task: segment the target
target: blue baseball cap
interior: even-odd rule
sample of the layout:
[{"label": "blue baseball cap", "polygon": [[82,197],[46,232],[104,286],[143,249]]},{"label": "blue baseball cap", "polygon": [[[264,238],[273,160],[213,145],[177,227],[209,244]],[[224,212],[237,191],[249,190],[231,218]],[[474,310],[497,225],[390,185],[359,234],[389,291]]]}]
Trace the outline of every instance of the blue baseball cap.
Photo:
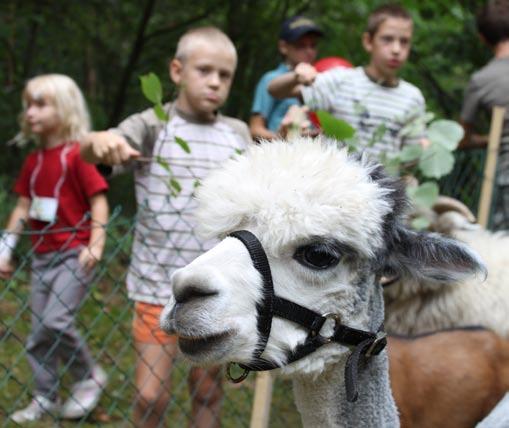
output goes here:
[{"label": "blue baseball cap", "polygon": [[302,16],[294,16],[287,19],[282,23],[279,38],[282,40],[289,42],[294,42],[298,39],[305,34],[312,33],[316,34],[319,36],[323,36],[323,31],[316,25],[314,21],[306,17]]}]

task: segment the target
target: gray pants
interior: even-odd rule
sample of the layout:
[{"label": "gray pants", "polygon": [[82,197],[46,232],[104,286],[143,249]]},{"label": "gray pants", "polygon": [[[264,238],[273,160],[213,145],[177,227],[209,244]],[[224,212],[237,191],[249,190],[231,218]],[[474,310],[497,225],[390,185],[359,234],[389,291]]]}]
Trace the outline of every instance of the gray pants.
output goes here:
[{"label": "gray pants", "polygon": [[35,383],[35,395],[42,395],[51,400],[55,400],[58,394],[59,383],[58,372],[58,363],[61,362],[68,367],[73,377],[77,380],[85,379],[91,376],[91,372],[94,362],[87,346],[77,331],[75,324],[75,318],[77,311],[87,292],[88,285],[92,280],[94,272],[86,273],[80,266],[78,260],[80,249],[74,249],[35,255],[32,264],[31,294],[32,330],[27,340],[27,349],[28,359],[33,371]]}]

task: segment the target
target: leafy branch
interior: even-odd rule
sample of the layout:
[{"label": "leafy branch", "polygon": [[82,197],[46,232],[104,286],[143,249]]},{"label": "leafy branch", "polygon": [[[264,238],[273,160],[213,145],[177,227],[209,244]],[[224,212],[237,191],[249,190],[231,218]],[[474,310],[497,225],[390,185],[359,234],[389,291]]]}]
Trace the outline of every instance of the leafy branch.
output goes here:
[{"label": "leafy branch", "polygon": [[[163,107],[163,93],[161,81],[155,73],[149,73],[140,77],[142,93],[149,101],[153,103],[154,113],[162,122],[169,122],[169,116]],[[170,176],[168,186],[172,196],[176,196],[181,192],[182,188],[179,182],[175,178],[169,162],[160,156],[155,156],[154,159],[161,167],[167,171]],[[183,139],[181,137],[175,136],[175,143],[181,147],[183,151],[189,154],[191,150],[188,143]]]},{"label": "leafy branch", "polygon": [[[395,153],[384,153],[380,160],[390,174],[401,176],[421,176],[426,180],[416,186],[407,186],[407,193],[418,212],[432,207],[437,200],[439,195],[438,179],[451,172],[455,160],[453,154],[464,134],[461,126],[455,121],[441,119],[435,120],[435,116],[431,111],[417,117],[400,131],[402,136],[413,137],[427,135],[427,145],[418,144],[405,146],[402,150]],[[344,141],[350,151],[354,152],[359,151],[360,147],[353,128],[346,121],[336,118],[324,111],[318,111],[317,114],[324,134],[339,140]],[[417,229],[423,229],[429,226],[429,220],[422,216],[418,216],[412,220],[412,226]],[[383,133],[375,132],[369,144],[371,146],[382,139]]]}]

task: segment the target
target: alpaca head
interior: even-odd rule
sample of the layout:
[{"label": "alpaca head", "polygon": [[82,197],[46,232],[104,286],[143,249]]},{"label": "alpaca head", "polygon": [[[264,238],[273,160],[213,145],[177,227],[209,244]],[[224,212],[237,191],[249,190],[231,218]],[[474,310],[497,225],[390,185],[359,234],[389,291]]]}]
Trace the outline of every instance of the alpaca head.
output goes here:
[{"label": "alpaca head", "polygon": [[[230,362],[249,363],[259,344],[257,307],[263,299],[263,281],[244,245],[237,239],[226,235],[240,229],[248,230],[258,237],[266,252],[272,273],[275,294],[321,314],[332,312],[339,315],[343,323],[351,327],[374,331],[383,320],[382,293],[377,281],[386,270],[413,277],[446,278],[470,274],[480,268],[479,260],[463,245],[436,235],[419,234],[406,229],[400,219],[406,204],[404,190],[397,180],[388,178],[379,166],[350,156],[333,141],[299,139],[292,142],[272,142],[253,147],[245,154],[229,161],[205,180],[197,191],[199,206],[196,216],[203,236],[223,238],[219,244],[173,275],[174,298],[167,305],[161,319],[162,329],[178,335],[180,348],[189,359],[200,364]],[[270,337],[263,353],[263,358],[284,366],[290,352],[306,340],[309,331],[290,321],[273,317]],[[350,350],[344,346],[330,343],[309,357],[285,367],[286,372],[320,373],[326,364],[338,361]],[[326,335],[331,326],[326,323],[321,331]]]}]

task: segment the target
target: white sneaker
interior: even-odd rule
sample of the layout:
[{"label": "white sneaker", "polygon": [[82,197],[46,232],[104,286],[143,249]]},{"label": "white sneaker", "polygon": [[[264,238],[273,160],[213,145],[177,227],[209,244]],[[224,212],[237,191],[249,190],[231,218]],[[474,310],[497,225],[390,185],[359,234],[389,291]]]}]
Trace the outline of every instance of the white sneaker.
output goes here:
[{"label": "white sneaker", "polygon": [[93,368],[92,377],[74,384],[71,390],[71,395],[62,407],[61,416],[62,418],[73,419],[81,418],[90,412],[95,408],[99,401],[101,394],[107,383],[107,376],[103,369],[98,365]]},{"label": "white sneaker", "polygon": [[41,419],[44,415],[49,414],[56,415],[59,410],[59,406],[58,402],[54,402],[41,395],[34,397],[29,405],[23,409],[17,411],[10,416],[10,419],[17,423],[20,423],[34,421]]}]

